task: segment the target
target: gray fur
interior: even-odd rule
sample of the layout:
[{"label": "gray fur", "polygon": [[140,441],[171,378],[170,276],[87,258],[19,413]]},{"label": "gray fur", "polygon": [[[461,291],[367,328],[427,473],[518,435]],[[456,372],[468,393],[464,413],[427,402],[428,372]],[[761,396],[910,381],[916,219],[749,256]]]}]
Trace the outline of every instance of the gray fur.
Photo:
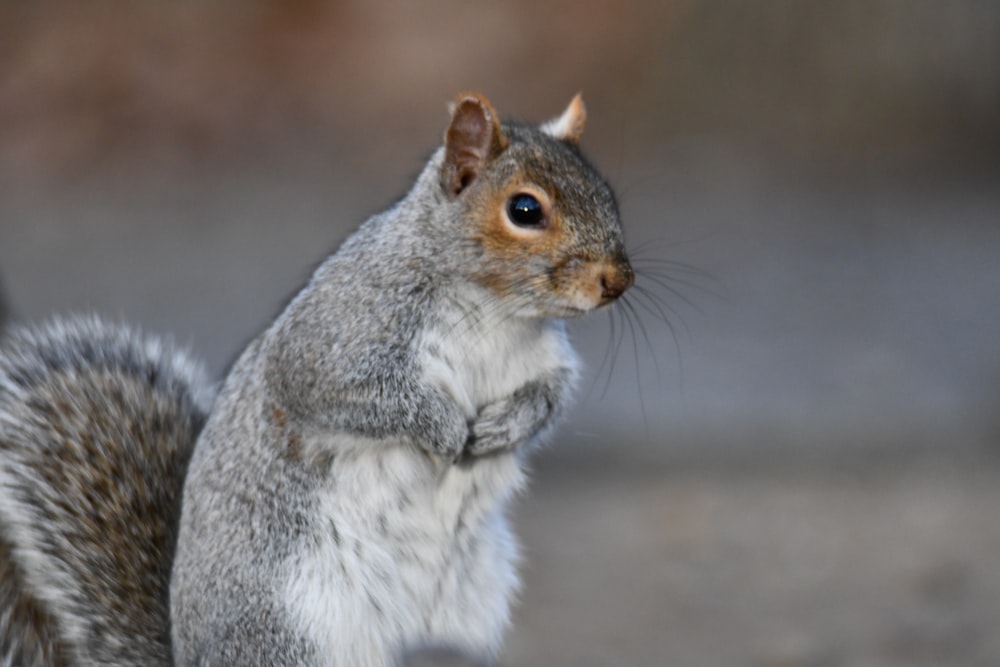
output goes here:
[{"label": "gray fur", "polygon": [[199,367],[164,343],[94,319],[58,320],[36,329],[13,329],[0,348],[0,562],[0,665],[154,665],[170,663],[167,592],[176,528],[178,495],[189,455],[212,400],[210,385]]}]

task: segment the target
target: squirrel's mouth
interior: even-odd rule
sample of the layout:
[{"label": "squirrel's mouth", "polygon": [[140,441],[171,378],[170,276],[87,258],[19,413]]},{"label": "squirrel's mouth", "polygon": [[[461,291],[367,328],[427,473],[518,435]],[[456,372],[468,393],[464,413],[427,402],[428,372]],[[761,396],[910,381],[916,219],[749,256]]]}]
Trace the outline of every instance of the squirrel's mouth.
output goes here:
[{"label": "squirrel's mouth", "polygon": [[634,273],[628,262],[624,260],[616,262],[598,261],[586,262],[577,260],[566,263],[555,277],[558,283],[562,283],[561,288],[557,288],[560,297],[557,304],[551,304],[564,312],[560,317],[569,317],[578,316],[613,303],[627,291],[634,283]]}]

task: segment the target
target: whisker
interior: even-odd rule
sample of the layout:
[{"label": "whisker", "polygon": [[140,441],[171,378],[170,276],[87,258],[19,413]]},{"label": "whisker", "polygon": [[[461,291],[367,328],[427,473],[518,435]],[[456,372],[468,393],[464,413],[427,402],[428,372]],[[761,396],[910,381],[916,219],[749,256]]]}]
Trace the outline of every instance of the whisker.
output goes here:
[{"label": "whisker", "polygon": [[[684,382],[684,368],[680,342],[675,325],[662,309],[658,301],[640,286],[635,287],[636,300],[639,305],[643,306],[663,323],[668,329],[677,361],[678,379],[678,384],[683,392]],[[686,333],[690,337],[691,333],[685,321],[671,309],[677,318]]]},{"label": "whisker", "polygon": [[634,290],[636,302],[655,317],[667,327],[676,344],[679,340],[674,322],[664,309],[665,308],[674,316],[684,331],[689,337],[692,335],[690,329],[680,313],[665,303],[661,304],[649,291],[640,286],[636,286]]},{"label": "whisker", "polygon": [[676,341],[677,338],[671,318],[668,316],[667,311],[676,318],[686,333],[690,336],[691,332],[685,320],[680,312],[664,300],[662,303],[656,297],[655,293],[641,285],[635,285],[633,289],[637,295],[643,296],[650,306],[649,307],[654,308],[661,321],[670,329]]},{"label": "whisker", "polygon": [[643,397],[641,375],[641,367],[639,358],[637,338],[635,334],[635,327],[628,310],[623,309],[622,313],[625,317],[625,321],[628,325],[633,345],[633,358],[635,363],[637,392],[639,396],[639,403],[641,415],[643,420],[644,429],[648,434],[648,421],[645,403],[645,399]]},{"label": "whisker", "polygon": [[630,256],[630,262],[635,266],[647,269],[654,269],[658,271],[667,271],[673,274],[682,274],[703,279],[708,282],[715,283],[720,282],[717,276],[706,270],[696,266],[680,261],[661,258],[643,257]]},{"label": "whisker", "polygon": [[703,243],[717,236],[717,232],[711,232],[694,237],[673,241],[667,241],[661,238],[654,238],[648,239],[634,248],[632,252],[641,251],[652,250],[656,252],[661,252],[687,246]]},{"label": "whisker", "polygon": [[613,376],[615,359],[618,357],[621,343],[620,335],[617,330],[614,322],[619,315],[617,304],[612,304],[612,307],[608,309],[610,329],[610,337],[608,350],[611,352],[610,359],[610,363],[604,385],[599,399],[603,401],[609,391]]},{"label": "whisker", "polygon": [[648,239],[631,247],[628,252],[630,259],[633,259],[641,257],[643,252],[649,249],[651,245],[657,241],[657,239]]},{"label": "whisker", "polygon": [[[612,357],[612,364],[609,368],[608,380],[601,398],[603,400],[610,386],[614,368],[614,361],[619,357],[624,340],[625,334],[624,330],[626,321],[624,315],[619,308],[615,307],[613,311],[615,315],[621,318],[618,330],[617,339],[614,344],[614,353]],[[615,302],[614,306],[618,306]]]},{"label": "whisker", "polygon": [[634,304],[626,298],[621,298],[622,306],[631,313],[635,323],[638,327],[652,358],[657,379],[658,384],[662,384],[662,375],[658,357],[655,353],[655,348],[652,343],[647,329]]},{"label": "whisker", "polygon": [[681,285],[722,300],[728,300],[728,293],[725,282],[710,273],[696,270],[688,270],[663,264],[659,265],[653,265],[639,264],[637,269],[640,274],[654,276]]},{"label": "whisker", "polygon": [[[612,344],[615,330],[614,325],[614,312],[613,308],[609,308],[606,313],[609,325],[609,331],[603,356],[601,362],[593,376],[593,380],[590,385],[587,391],[586,398],[589,398],[602,375],[605,368],[610,358],[612,348]],[[606,393],[610,379],[611,374],[609,369],[608,377],[601,395],[602,400]]]},{"label": "whisker", "polygon": [[700,314],[704,315],[703,309],[696,304],[668,281],[668,279],[648,274],[637,274],[637,278],[645,279],[657,285],[685,303]]},{"label": "whisker", "polygon": [[[485,322],[505,308],[515,308],[528,302],[529,298],[520,293],[522,288],[532,282],[533,278],[523,278],[509,285],[503,294],[494,296],[484,304],[470,307],[466,304],[453,298],[452,303],[460,310],[464,311],[464,315],[454,322],[446,335],[451,336],[461,336],[470,331],[475,327]],[[464,331],[458,328],[466,324]]]},{"label": "whisker", "polygon": [[716,283],[720,282],[717,276],[710,272],[698,266],[682,261],[669,258],[638,255],[630,253],[630,261],[634,266],[650,268],[654,268],[658,270],[667,270],[675,274],[681,273],[700,278],[712,283]]},{"label": "whisker", "polygon": [[651,267],[640,264],[633,264],[637,274],[654,276],[705,293],[720,299],[726,299],[726,295],[709,287],[709,285],[717,285],[724,287],[722,281],[693,273],[667,267]]}]

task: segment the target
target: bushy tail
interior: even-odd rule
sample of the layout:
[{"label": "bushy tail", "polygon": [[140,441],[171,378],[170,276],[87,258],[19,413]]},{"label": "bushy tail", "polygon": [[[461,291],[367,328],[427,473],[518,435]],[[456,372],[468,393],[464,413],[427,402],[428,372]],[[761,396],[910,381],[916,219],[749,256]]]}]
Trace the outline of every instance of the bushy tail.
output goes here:
[{"label": "bushy tail", "polygon": [[168,345],[125,328],[80,318],[56,321],[39,328],[11,328],[0,339],[0,665],[165,665],[170,663],[168,590],[182,483],[194,441],[206,418],[213,393],[202,369]]}]

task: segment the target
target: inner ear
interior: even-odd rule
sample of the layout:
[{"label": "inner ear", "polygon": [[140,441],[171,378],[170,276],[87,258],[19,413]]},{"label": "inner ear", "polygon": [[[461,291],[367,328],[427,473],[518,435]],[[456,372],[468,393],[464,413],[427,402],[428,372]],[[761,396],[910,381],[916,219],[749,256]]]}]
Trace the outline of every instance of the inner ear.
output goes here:
[{"label": "inner ear", "polygon": [[452,198],[456,196],[472,183],[488,163],[506,148],[509,142],[501,129],[496,113],[486,98],[477,94],[461,95],[453,105],[451,121],[445,134],[445,156],[441,174],[443,186]]}]

